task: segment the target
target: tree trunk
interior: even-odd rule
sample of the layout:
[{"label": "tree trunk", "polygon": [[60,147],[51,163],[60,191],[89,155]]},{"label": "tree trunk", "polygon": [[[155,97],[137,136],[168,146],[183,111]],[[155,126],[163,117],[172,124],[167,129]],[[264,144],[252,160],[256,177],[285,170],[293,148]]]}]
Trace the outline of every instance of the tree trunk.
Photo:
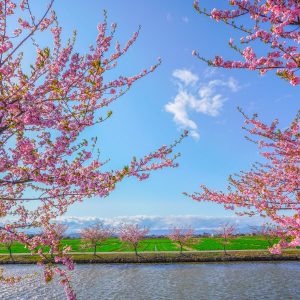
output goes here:
[{"label": "tree trunk", "polygon": [[224,241],[223,247],[225,256],[226,255],[227,255],[226,249],[226,245]]},{"label": "tree trunk", "polygon": [[94,247],[94,256],[96,256],[96,250],[97,244],[95,244]]},{"label": "tree trunk", "polygon": [[50,255],[53,260],[54,256],[53,252],[54,252],[51,246],[50,251]]},{"label": "tree trunk", "polygon": [[14,260],[12,255],[12,251],[11,247],[8,247],[10,259],[13,261]]}]

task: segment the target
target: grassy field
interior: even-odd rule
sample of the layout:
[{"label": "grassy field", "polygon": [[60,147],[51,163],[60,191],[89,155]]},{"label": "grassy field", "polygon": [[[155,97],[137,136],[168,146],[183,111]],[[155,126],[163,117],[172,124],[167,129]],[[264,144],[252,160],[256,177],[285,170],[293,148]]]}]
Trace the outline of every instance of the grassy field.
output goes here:
[{"label": "grassy field", "polygon": [[[264,237],[256,236],[240,236],[233,239],[230,239],[228,245],[225,247],[229,250],[250,250],[267,249],[269,246],[267,241]],[[179,246],[175,243],[166,238],[149,238],[141,241],[138,251],[142,252],[145,251],[179,251]],[[204,237],[202,238],[195,238],[191,244],[184,248],[185,251],[192,250],[204,251],[211,250],[223,250],[222,238],[212,238]],[[109,238],[104,244],[97,247],[97,252],[129,252],[133,250],[126,245],[122,244],[117,238]],[[93,252],[93,249],[83,249],[82,244],[80,239],[65,239],[60,243],[63,245],[70,245],[73,252]],[[16,254],[19,253],[29,253],[29,251],[20,244],[17,243],[12,246],[12,252]],[[7,249],[2,245],[0,243],[0,253],[8,253]]]},{"label": "grassy field", "polygon": [[[267,249],[270,247],[267,240],[263,237],[255,236],[241,236],[234,239],[231,239],[226,247],[226,249],[231,250],[250,250]],[[200,251],[207,250],[221,250],[223,249],[222,238],[201,238],[200,240],[190,247]]]}]

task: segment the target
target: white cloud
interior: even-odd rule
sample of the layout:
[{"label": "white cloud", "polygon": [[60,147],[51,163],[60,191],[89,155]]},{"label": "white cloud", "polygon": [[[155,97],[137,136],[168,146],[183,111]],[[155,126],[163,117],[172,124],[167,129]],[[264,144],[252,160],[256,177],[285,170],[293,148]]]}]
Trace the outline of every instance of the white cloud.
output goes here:
[{"label": "white cloud", "polygon": [[200,136],[198,132],[195,130],[191,130],[191,133],[190,131],[189,135],[196,140],[199,140]]},{"label": "white cloud", "polygon": [[234,92],[236,92],[241,89],[240,84],[239,86],[238,82],[235,78],[231,77],[230,77],[227,83],[229,88]]},{"label": "white cloud", "polygon": [[223,94],[224,87],[232,92],[237,92],[240,88],[237,80],[232,77],[225,79],[221,78],[215,79],[211,79],[205,83],[199,84],[197,91],[195,93],[194,88],[195,84],[199,82],[199,76],[186,69],[177,69],[172,74],[178,81],[178,92],[173,101],[166,104],[165,106],[165,110],[173,114],[173,119],[179,128],[182,128],[190,130],[190,135],[195,139],[199,139],[200,136],[198,130],[198,126],[194,120],[189,116],[189,112],[195,112],[204,114],[213,117],[219,116],[224,103],[227,99]]},{"label": "white cloud", "polygon": [[185,84],[186,85],[194,85],[199,79],[199,77],[195,74],[194,74],[190,71],[186,69],[177,69],[173,71],[172,75],[181,82]]},{"label": "white cloud", "polygon": [[173,102],[169,102],[165,107],[166,111],[174,114],[174,121],[178,124],[183,126],[187,128],[196,129],[197,129],[197,127],[196,123],[188,118],[187,107],[192,106],[195,101],[194,96],[188,93],[184,90],[180,90],[176,96]]}]

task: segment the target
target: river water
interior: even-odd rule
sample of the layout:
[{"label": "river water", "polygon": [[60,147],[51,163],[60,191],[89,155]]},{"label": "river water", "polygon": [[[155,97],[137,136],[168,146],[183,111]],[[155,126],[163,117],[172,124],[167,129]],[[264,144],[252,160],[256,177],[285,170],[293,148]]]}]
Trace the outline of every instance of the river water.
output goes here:
[{"label": "river water", "polygon": [[[229,299],[227,300],[260,299],[300,299],[300,262],[260,263],[235,263],[213,264],[138,264],[114,264],[102,265],[98,264],[88,265],[76,265],[76,274],[72,273],[72,282],[78,298],[83,300],[104,299],[120,299],[124,300],[149,299],[168,299],[172,300],[191,299],[208,300]],[[5,274],[15,274],[38,273],[32,277],[12,286],[0,284],[0,300],[35,299],[47,300],[65,299],[63,288],[56,282],[45,284],[41,279],[41,270],[38,266],[26,265],[6,265]]]}]

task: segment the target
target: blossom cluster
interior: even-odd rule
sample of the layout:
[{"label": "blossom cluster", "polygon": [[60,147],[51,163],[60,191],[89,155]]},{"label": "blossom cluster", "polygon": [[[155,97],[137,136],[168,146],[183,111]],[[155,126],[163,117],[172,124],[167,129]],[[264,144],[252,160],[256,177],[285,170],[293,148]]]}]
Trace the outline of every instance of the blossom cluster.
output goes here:
[{"label": "blossom cluster", "polygon": [[137,248],[140,241],[148,234],[149,230],[150,229],[141,227],[137,224],[122,224],[124,225],[120,226],[119,233],[119,237],[121,241],[130,245],[134,248],[135,253],[137,254]]},{"label": "blossom cluster", "polygon": [[[240,42],[247,45],[251,44],[255,45],[257,41],[261,44],[262,48],[267,49],[264,55],[256,54],[261,51],[255,47],[248,46],[241,50],[234,42],[232,38],[229,41],[229,45],[245,60],[225,60],[221,57],[217,56],[213,59],[207,59],[202,57],[195,51],[192,53],[205,61],[210,65],[217,67],[230,68],[243,68],[251,70],[257,70],[264,75],[267,71],[276,70],[276,74],[282,78],[289,81],[293,85],[298,85],[300,82],[300,78],[296,73],[299,69],[300,65],[299,58],[299,51],[300,33],[299,29],[300,21],[300,17],[299,0],[293,0],[284,1],[274,0],[230,0],[228,9],[202,9],[199,5],[199,1],[195,0],[194,5],[195,9],[200,13],[210,17],[217,22],[223,22],[228,25],[241,32]],[[244,23],[246,18],[249,22]]]},{"label": "blossom cluster", "polygon": [[191,228],[175,227],[173,227],[173,228],[168,236],[170,240],[175,242],[179,244],[180,248],[180,251],[182,254],[183,246],[188,244],[191,240],[193,236],[194,232],[195,231]]}]

